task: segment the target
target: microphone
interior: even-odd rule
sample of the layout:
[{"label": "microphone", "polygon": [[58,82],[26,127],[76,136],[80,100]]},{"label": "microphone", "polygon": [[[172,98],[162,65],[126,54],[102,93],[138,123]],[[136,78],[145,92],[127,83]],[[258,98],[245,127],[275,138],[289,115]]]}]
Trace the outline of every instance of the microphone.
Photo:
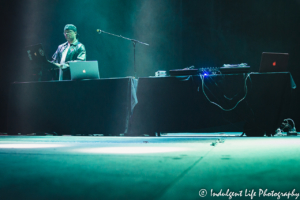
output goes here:
[{"label": "microphone", "polygon": [[100,34],[103,32],[99,29],[97,29],[97,32]]}]

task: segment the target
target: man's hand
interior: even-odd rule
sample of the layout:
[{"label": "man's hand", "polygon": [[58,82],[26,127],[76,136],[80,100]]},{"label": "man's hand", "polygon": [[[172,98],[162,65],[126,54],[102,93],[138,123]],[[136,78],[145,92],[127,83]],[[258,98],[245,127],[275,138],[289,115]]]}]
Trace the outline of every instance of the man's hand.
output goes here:
[{"label": "man's hand", "polygon": [[62,64],[61,67],[63,69],[65,69],[69,67],[69,64]]},{"label": "man's hand", "polygon": [[51,69],[56,70],[62,67],[61,66],[59,63],[51,63],[57,67],[55,67]]},{"label": "man's hand", "polygon": [[69,64],[63,64],[55,63],[51,63],[54,64],[57,68],[52,68],[55,70],[60,69],[58,68],[64,69],[68,68],[69,66]]}]

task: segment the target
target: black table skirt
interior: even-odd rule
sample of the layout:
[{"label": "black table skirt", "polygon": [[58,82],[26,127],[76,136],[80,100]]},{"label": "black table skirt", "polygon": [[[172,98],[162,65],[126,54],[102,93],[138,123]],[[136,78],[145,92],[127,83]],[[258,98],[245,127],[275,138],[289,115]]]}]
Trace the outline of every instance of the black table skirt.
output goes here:
[{"label": "black table skirt", "polygon": [[[8,134],[14,134],[20,133],[24,134],[40,132],[55,132],[59,134],[93,134],[116,135],[123,133],[127,135],[138,135],[168,132],[211,132],[244,131],[244,126],[261,130],[267,133],[273,133],[280,125],[283,119],[288,117],[288,110],[291,97],[291,77],[289,73],[252,73],[247,80],[247,95],[245,88],[245,81],[247,74],[219,75],[204,77],[204,84],[205,97],[202,87],[202,79],[198,76],[139,78],[136,92],[137,80],[129,78],[107,79],[83,81],[12,83],[10,90],[8,114]],[[231,111],[225,111],[210,102],[207,98],[225,109],[233,108],[246,94],[246,98],[242,101]]]},{"label": "black table skirt", "polygon": [[[247,80],[247,94],[245,99],[238,104],[236,108],[231,111],[225,111],[210,102],[205,96],[202,90],[202,82],[200,76],[139,78],[137,93],[138,103],[131,118],[129,135],[136,135],[147,134],[152,135],[156,132],[160,133],[165,132],[225,132],[227,131],[240,132],[244,131],[244,126],[254,128],[269,133],[274,133],[281,123],[284,118],[288,116],[288,110],[291,97],[291,78],[290,73],[252,73]],[[233,108],[239,100],[245,96],[245,79],[248,74],[233,74],[231,75],[216,75],[204,77],[204,90],[208,98],[225,109]]]},{"label": "black table skirt", "polygon": [[102,134],[106,135],[115,134],[126,133],[128,129],[128,123],[132,110],[136,103],[136,91],[135,93],[136,80],[129,78],[120,78],[116,79],[106,79],[82,81],[65,81],[43,82],[13,83],[10,89],[8,116],[8,134],[15,134],[19,133],[23,134],[43,132],[62,134]]}]

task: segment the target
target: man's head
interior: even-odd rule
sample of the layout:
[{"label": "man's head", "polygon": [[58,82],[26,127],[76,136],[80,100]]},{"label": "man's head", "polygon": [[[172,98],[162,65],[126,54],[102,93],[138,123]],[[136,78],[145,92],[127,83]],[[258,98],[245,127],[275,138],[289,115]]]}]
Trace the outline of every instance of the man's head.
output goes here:
[{"label": "man's head", "polygon": [[77,32],[77,28],[72,24],[67,24],[64,28],[64,35],[67,41],[70,43],[74,42],[76,40]]}]

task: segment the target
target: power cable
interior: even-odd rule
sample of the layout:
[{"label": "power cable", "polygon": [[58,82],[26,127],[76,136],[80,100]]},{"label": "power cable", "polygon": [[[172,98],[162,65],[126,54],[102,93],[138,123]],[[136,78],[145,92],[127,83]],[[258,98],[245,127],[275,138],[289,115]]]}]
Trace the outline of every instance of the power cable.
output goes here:
[{"label": "power cable", "polygon": [[200,77],[202,82],[202,89],[203,93],[209,102],[217,106],[224,111],[231,111],[236,108],[238,104],[246,98],[248,90],[247,87],[247,80],[250,76],[253,73],[249,73],[246,77],[245,79],[245,83],[244,87],[245,93],[244,97],[238,101],[234,107],[229,109],[225,109],[221,106],[215,102],[211,101],[207,95],[206,94],[204,88],[205,87],[204,78],[205,76],[201,74],[200,73]]}]

